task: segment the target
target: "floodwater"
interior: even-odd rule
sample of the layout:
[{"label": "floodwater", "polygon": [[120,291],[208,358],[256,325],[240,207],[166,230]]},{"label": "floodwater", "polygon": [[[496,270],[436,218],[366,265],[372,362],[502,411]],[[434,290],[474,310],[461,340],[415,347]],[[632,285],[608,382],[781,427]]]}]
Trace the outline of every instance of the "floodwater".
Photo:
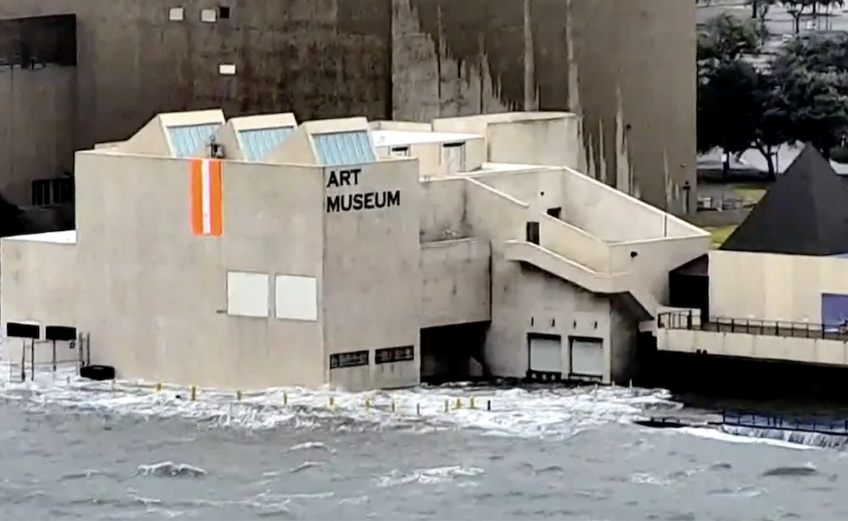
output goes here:
[{"label": "floodwater", "polygon": [[0,376],[0,519],[56,520],[75,519],[192,519],[205,520],[300,519],[309,520],[374,519],[669,520],[848,519],[848,460],[841,451],[693,428],[676,431],[653,430],[630,424],[632,418],[681,408],[662,391],[615,388],[552,389],[548,390],[441,388],[362,394],[288,389],[241,397],[201,390],[193,403],[185,389],[156,389],[137,383],[91,383],[69,377],[70,372],[41,372],[34,383],[10,383]]}]

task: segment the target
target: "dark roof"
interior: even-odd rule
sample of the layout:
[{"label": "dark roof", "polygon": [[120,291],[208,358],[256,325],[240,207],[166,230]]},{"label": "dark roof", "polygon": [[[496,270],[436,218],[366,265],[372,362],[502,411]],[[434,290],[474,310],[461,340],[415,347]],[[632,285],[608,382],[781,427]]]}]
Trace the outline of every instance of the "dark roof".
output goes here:
[{"label": "dark roof", "polygon": [[785,172],[781,175],[751,212],[749,216],[722,245],[721,250],[820,256],[848,253],[848,191],[829,163],[813,146],[808,144]]},{"label": "dark roof", "polygon": [[672,270],[671,273],[684,275],[697,276],[708,276],[709,270],[709,255],[702,255]]}]

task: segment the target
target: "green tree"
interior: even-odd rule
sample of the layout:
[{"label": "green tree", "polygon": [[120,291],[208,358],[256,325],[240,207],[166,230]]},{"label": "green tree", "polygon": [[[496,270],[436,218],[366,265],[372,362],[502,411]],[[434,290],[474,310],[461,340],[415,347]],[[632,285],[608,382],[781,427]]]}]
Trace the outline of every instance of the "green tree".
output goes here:
[{"label": "green tree", "polygon": [[730,154],[739,154],[753,147],[762,153],[769,166],[769,174],[774,177],[773,148],[785,142],[785,126],[781,102],[777,95],[776,86],[769,76],[756,68],[747,58],[759,55],[763,44],[762,25],[752,21],[746,21],[727,15],[722,15],[708,22],[698,38],[697,143],[699,152],[706,152],[720,147],[724,153],[723,174],[728,174]]},{"label": "green tree", "polygon": [[700,67],[712,67],[718,62],[726,62],[739,60],[744,56],[755,56],[760,54],[764,43],[764,31],[762,25],[748,20],[743,20],[728,14],[722,14],[709,20],[698,34],[697,49],[697,59]]},{"label": "green tree", "polygon": [[833,37],[815,35],[790,42],[771,62],[770,72],[783,103],[783,109],[792,123],[788,131],[789,137],[794,141],[809,142],[816,146],[825,156],[829,155],[831,148],[843,144],[848,136],[848,36],[840,35]]}]

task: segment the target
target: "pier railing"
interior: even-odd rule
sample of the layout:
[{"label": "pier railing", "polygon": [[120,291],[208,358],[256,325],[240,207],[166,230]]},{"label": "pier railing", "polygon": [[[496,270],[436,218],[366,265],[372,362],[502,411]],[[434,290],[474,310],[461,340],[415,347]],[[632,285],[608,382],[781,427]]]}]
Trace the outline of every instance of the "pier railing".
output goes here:
[{"label": "pier railing", "polygon": [[837,435],[848,435],[848,420],[835,420],[824,418],[801,418],[754,412],[739,412],[723,411],[721,425],[731,427],[741,427],[757,429],[768,429]]},{"label": "pier railing", "polygon": [[778,321],[733,318],[717,316],[703,317],[696,312],[685,310],[659,313],[658,318],[658,327],[662,329],[690,330],[772,336],[848,341],[848,325],[829,325],[817,323]]}]

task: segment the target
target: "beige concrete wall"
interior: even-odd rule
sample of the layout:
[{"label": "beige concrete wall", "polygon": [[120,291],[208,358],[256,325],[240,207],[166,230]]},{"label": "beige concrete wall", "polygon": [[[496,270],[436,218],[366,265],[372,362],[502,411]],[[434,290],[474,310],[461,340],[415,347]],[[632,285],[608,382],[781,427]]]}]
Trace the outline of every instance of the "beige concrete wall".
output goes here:
[{"label": "beige concrete wall", "polygon": [[658,329],[658,349],[663,350],[694,353],[698,350],[706,351],[709,355],[727,356],[779,361],[788,361],[806,363],[843,366],[848,365],[848,343],[842,341],[808,338],[770,336],[733,333],[721,333],[692,330]]},{"label": "beige concrete wall", "polygon": [[325,370],[321,322],[287,321],[270,318],[231,317],[227,315],[227,269],[317,277],[321,288],[323,236],[322,228],[324,187],[321,169],[227,162],[224,166],[224,237],[192,236],[189,217],[189,161],[148,157],[123,157],[101,153],[77,153],[78,227],[78,260],[80,297],[87,303],[78,307],[80,329],[91,333],[92,362],[116,366],[120,377],[244,389],[291,385],[319,385],[324,382]]},{"label": "beige concrete wall", "polygon": [[582,135],[579,117],[573,114],[563,116],[532,120],[492,123],[487,128],[488,160],[494,162],[565,166],[585,172],[585,155],[582,145]]},{"label": "beige concrete wall", "polygon": [[460,239],[428,243],[421,246],[421,315],[419,320],[421,328],[487,321],[491,319],[489,293],[490,285],[489,270],[491,250],[489,242],[476,239]]},{"label": "beige concrete wall", "polygon": [[[492,245],[492,323],[486,343],[485,359],[494,374],[515,377],[524,376],[528,368],[527,333],[546,333],[551,327],[563,335],[564,350],[568,348],[568,334],[594,336],[604,340],[606,355],[609,361],[609,339],[610,311],[608,298],[594,295],[579,289],[571,283],[530,267],[523,267],[520,263],[508,260],[505,255],[506,241],[524,237],[526,222],[530,215],[528,205],[471,179],[465,183],[465,217],[475,236],[490,240]],[[531,316],[545,319],[532,321],[535,325],[531,327]],[[563,368],[563,373],[568,374],[568,368]],[[607,373],[604,381],[610,381]]]},{"label": "beige concrete wall", "polygon": [[712,251],[710,255],[709,271],[710,275],[710,315],[732,318],[750,318],[798,322],[821,323],[821,293],[848,294],[848,259],[723,251]]},{"label": "beige concrete wall", "polygon": [[532,212],[541,214],[555,208],[562,208],[565,200],[563,188],[564,178],[560,169],[547,167],[529,168],[520,170],[500,172],[499,171],[489,172],[485,171],[477,174],[471,174],[470,177],[509,195],[527,203]]},{"label": "beige concrete wall", "polygon": [[668,292],[669,272],[680,266],[709,252],[711,237],[704,232],[699,235],[685,237],[624,242],[610,245],[610,268],[612,273],[627,273],[632,274],[633,286],[644,288],[658,302],[667,302]]},{"label": "beige concrete wall", "polygon": [[[76,262],[76,249],[74,244],[12,238],[0,239],[0,319],[0,323],[17,322],[38,322],[43,327],[48,325],[77,326],[77,311],[79,307]],[[3,358],[14,363],[21,359],[21,340],[5,338]],[[57,349],[57,361],[78,361],[78,352],[69,349],[67,344],[61,343]],[[36,348],[36,363],[46,363],[52,360],[52,347],[46,344],[38,344]],[[30,364],[30,352],[26,356]]]},{"label": "beige concrete wall", "polygon": [[659,238],[689,236],[704,233],[686,222],[664,213],[656,208],[611,188],[573,170],[565,169],[563,183],[564,205],[562,218],[609,242],[640,240],[651,238]]},{"label": "beige concrete wall", "polygon": [[432,242],[472,237],[472,230],[466,218],[465,206],[466,202],[465,195],[466,182],[464,178],[435,178],[427,180],[422,180],[420,184],[422,196],[420,223],[420,240],[422,244]]},{"label": "beige concrete wall", "polygon": [[[442,144],[457,142],[453,140],[449,141],[421,143],[409,145],[408,157],[413,157],[419,159],[420,176],[425,178],[434,177],[443,177],[460,173],[460,172],[448,172],[448,165],[443,160]],[[465,167],[464,171],[468,172],[479,170],[486,159],[485,140],[482,136],[478,138],[467,138],[462,140],[465,144]],[[377,141],[376,146],[378,156],[382,158],[391,157],[391,147],[382,145]]]},{"label": "beige concrete wall", "polygon": [[17,68],[0,67],[0,97],[4,107],[0,113],[0,193],[15,205],[31,205],[31,182],[36,179],[45,179],[60,176],[73,170],[74,134],[68,129],[73,129],[75,123],[76,81],[76,68],[50,66],[34,70],[24,70]]},{"label": "beige concrete wall", "polygon": [[[378,387],[398,387],[416,385],[420,380],[419,312],[420,308],[420,257],[419,226],[421,215],[421,199],[417,160],[401,159],[361,165],[357,185],[341,187],[328,186],[329,177],[340,169],[325,169],[323,180],[327,198],[342,194],[400,191],[400,205],[389,208],[326,213],[323,231],[323,289],[324,342],[327,354],[372,350],[372,364],[368,366],[329,371],[329,380],[332,384],[354,389]],[[374,365],[373,350],[414,345],[415,361]]]}]

